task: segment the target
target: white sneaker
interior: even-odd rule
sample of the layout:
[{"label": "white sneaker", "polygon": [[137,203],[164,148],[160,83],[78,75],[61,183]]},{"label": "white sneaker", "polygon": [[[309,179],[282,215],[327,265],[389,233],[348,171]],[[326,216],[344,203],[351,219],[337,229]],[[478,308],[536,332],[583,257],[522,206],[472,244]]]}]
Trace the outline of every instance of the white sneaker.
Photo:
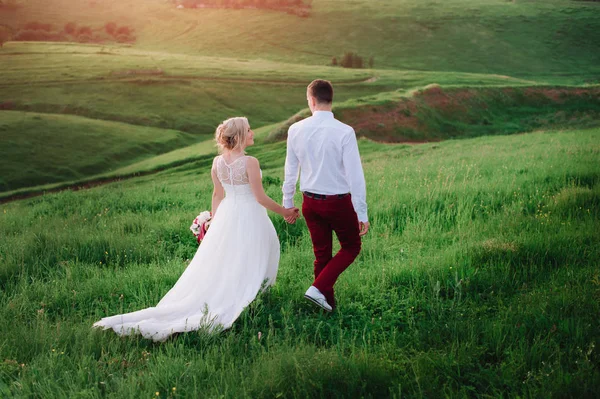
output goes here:
[{"label": "white sneaker", "polygon": [[328,312],[332,312],[332,307],[328,303],[324,295],[314,286],[310,286],[306,292],[304,297]]}]

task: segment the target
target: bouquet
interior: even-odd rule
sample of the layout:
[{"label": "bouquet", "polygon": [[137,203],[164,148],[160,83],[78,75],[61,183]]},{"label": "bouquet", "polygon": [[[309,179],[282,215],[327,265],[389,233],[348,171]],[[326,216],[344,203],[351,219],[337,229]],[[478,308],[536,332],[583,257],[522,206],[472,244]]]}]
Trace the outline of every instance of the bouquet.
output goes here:
[{"label": "bouquet", "polygon": [[194,219],[190,229],[193,233],[199,244],[203,240],[207,232],[211,222],[212,216],[211,212],[207,211],[203,211]]}]

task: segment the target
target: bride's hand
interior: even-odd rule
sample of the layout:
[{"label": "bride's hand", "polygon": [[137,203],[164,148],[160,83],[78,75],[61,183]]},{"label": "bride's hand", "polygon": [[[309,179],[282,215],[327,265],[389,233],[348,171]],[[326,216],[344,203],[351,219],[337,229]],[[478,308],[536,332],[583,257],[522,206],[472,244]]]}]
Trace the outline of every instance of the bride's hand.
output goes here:
[{"label": "bride's hand", "polygon": [[285,221],[291,224],[295,223],[299,216],[299,209],[294,207],[295,208],[286,208],[283,215],[282,216],[284,217]]}]

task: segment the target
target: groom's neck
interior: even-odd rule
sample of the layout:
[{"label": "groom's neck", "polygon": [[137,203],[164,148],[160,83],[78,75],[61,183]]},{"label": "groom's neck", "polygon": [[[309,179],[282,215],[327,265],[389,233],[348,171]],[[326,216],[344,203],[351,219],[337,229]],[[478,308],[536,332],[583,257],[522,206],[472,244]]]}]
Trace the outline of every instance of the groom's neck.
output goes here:
[{"label": "groom's neck", "polygon": [[317,111],[327,111],[331,112],[332,110],[332,105],[330,104],[326,104],[328,105],[318,105],[313,108],[313,113]]}]

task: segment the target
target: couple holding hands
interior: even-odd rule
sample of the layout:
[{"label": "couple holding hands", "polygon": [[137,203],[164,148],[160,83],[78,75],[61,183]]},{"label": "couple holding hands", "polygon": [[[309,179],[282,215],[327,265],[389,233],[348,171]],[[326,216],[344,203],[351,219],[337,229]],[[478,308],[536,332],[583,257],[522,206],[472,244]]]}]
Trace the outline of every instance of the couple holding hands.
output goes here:
[{"label": "couple holding hands", "polygon": [[[216,140],[221,154],[214,159],[211,172],[214,189],[212,199],[212,219],[210,228],[189,265],[175,284],[156,306],[134,312],[104,318],[95,323],[94,327],[111,328],[120,335],[139,334],[156,341],[163,341],[175,333],[204,329],[211,331],[229,328],[247,305],[252,302],[261,289],[274,283],[279,265],[280,245],[275,229],[267,214],[267,209],[280,214],[289,223],[295,223],[299,215],[299,209],[294,207],[293,199],[300,173],[300,189],[303,193],[302,212],[311,236],[315,256],[314,267],[314,280],[304,297],[329,313],[336,307],[333,287],[339,275],[354,261],[361,249],[361,237],[369,231],[367,213],[365,181],[354,129],[335,119],[332,112],[333,88],[330,82],[316,79],[307,87],[307,100],[312,116],[292,125],[288,132],[282,207],[266,195],[262,186],[260,165],[256,158],[245,155],[245,148],[254,144],[254,134],[245,117],[229,118],[216,129]],[[334,231],[342,247],[336,254],[332,255],[332,240]]]}]

